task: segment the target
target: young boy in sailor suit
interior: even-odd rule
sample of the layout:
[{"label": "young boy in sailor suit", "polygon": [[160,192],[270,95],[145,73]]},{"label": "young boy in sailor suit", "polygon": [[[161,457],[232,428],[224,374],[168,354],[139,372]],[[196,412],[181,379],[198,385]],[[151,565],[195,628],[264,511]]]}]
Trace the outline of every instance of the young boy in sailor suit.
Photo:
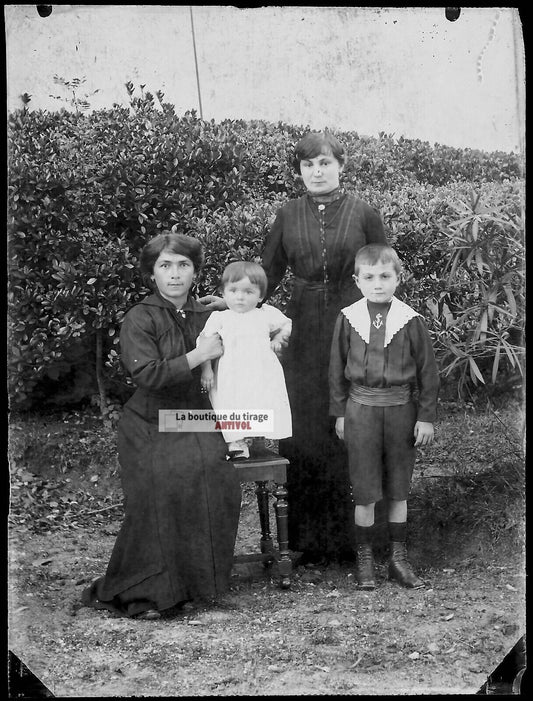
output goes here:
[{"label": "young boy in sailor suit", "polygon": [[375,503],[382,498],[384,488],[388,501],[388,526],[390,542],[389,577],[410,588],[421,588],[425,584],[414,572],[406,552],[407,501],[416,453],[416,447],[429,445],[433,440],[439,382],[438,372],[430,337],[424,321],[417,312],[394,296],[401,275],[401,262],[395,250],[386,244],[370,244],[361,248],[356,255],[354,265],[354,279],[363,295],[362,299],[343,309],[338,316],[332,341],[329,374],[330,398],[330,414],[336,417],[336,434],[346,442],[355,509],[356,553],[356,578],[359,589],[372,590],[376,586],[372,545]]}]

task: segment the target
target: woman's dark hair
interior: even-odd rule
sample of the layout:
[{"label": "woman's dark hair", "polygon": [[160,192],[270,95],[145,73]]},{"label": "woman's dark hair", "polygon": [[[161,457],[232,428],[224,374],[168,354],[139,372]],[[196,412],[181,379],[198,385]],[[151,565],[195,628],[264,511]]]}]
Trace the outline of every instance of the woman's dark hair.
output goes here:
[{"label": "woman's dark hair", "polygon": [[175,254],[179,254],[188,257],[193,264],[195,272],[198,272],[204,263],[204,251],[203,246],[200,241],[190,236],[167,231],[165,231],[150,240],[143,248],[140,255],[140,270],[144,284],[148,287],[153,289],[154,286],[150,278],[153,273],[155,263],[163,250],[167,250]]},{"label": "woman's dark hair", "polygon": [[300,174],[300,161],[314,158],[322,154],[330,154],[343,166],[346,160],[345,151],[343,146],[335,136],[329,132],[310,132],[303,136],[296,145],[294,151],[293,165],[297,173]]},{"label": "woman's dark hair", "polygon": [[265,296],[267,289],[267,276],[262,266],[254,262],[240,261],[236,261],[227,265],[222,275],[221,286],[223,289],[229,282],[237,282],[248,276],[251,283],[258,286],[262,297]]}]

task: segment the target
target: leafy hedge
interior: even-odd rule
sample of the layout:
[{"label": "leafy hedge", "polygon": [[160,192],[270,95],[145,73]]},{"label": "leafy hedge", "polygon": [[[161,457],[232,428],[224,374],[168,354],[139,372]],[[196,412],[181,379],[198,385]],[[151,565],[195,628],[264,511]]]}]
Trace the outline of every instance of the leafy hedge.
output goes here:
[{"label": "leafy hedge", "polygon": [[[10,396],[12,408],[28,408],[44,402],[67,403],[98,394],[104,412],[111,397],[121,401],[129,392],[118,358],[118,328],[125,311],[146,292],[135,270],[142,245],[157,232],[169,228],[197,236],[206,244],[207,262],[199,282],[199,293],[215,292],[222,268],[230,259],[259,258],[264,239],[279,204],[303,191],[291,165],[291,146],[309,127],[241,120],[203,121],[193,111],[177,116],[173,106],[149,95],[131,101],[130,108],[116,107],[87,114],[21,109],[9,115],[8,132],[9,160],[8,207]],[[498,382],[510,370],[519,370],[523,305],[522,278],[523,245],[521,164],[516,155],[457,149],[381,134],[379,138],[360,137],[354,132],[337,132],[350,153],[343,184],[380,210],[390,235],[406,264],[405,297],[428,317],[443,374],[465,383]],[[275,300],[283,307],[290,281],[286,279]]]}]

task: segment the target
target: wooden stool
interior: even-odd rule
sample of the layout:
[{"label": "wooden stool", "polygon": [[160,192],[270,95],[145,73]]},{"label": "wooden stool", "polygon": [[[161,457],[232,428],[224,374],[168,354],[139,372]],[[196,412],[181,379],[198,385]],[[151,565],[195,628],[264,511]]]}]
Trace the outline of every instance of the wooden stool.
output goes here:
[{"label": "wooden stool", "polygon": [[[286,589],[290,587],[290,576],[292,572],[292,562],[289,555],[288,542],[288,511],[286,482],[289,460],[281,456],[273,451],[263,447],[256,453],[252,445],[249,458],[231,461],[237,471],[241,482],[248,482],[253,481],[257,484],[256,492],[261,530],[260,553],[248,555],[241,555],[234,558],[234,562],[246,562],[262,560],[266,564],[270,564],[276,559],[281,577],[280,584],[281,588]],[[273,540],[270,532],[269,511],[269,491],[267,487],[267,481],[273,481],[276,486],[272,492],[276,499],[274,504],[277,530],[278,550],[274,549]]]}]

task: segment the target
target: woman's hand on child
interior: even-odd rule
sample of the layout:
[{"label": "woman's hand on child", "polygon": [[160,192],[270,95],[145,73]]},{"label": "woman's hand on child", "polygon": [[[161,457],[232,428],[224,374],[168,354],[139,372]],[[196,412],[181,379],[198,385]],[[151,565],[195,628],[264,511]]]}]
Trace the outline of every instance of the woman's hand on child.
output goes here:
[{"label": "woman's hand on child", "polygon": [[224,299],[215,295],[207,295],[196,300],[203,305],[207,311],[222,311],[227,309],[227,305]]},{"label": "woman's hand on child", "polygon": [[278,331],[271,338],[271,342],[270,344],[272,349],[276,354],[279,358],[282,355],[283,349],[287,347],[290,337],[290,333],[283,333]]},{"label": "woman's hand on child", "polygon": [[414,428],[415,447],[418,446],[424,446],[429,445],[433,442],[434,434],[434,429],[433,424],[429,422],[417,421]]},{"label": "woman's hand on child", "polygon": [[203,357],[204,361],[216,359],[224,353],[221,337],[217,334],[206,336],[201,333],[197,341],[197,347]]},{"label": "woman's hand on child", "polygon": [[340,440],[344,440],[344,417],[337,417],[335,425],[335,430],[337,435]]}]

